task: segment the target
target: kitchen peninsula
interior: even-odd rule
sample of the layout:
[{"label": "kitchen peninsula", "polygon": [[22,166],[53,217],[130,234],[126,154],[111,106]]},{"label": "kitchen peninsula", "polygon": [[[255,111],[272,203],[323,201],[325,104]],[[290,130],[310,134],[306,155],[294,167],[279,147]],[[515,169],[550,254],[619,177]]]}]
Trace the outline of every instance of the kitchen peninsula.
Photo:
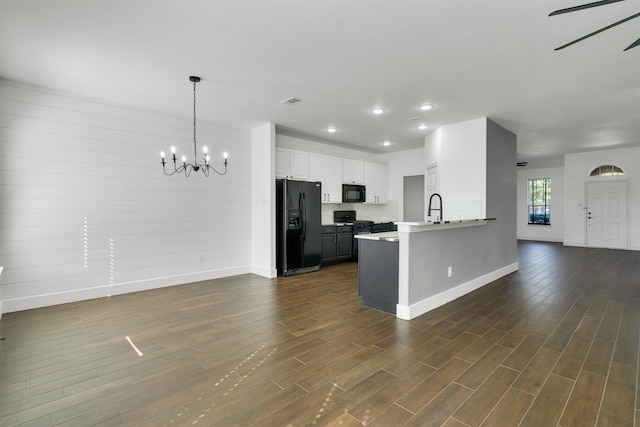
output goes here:
[{"label": "kitchen peninsula", "polygon": [[398,318],[410,320],[519,269],[517,262],[502,267],[495,263],[501,258],[492,248],[494,229],[501,226],[497,218],[487,218],[456,221],[435,222],[397,222],[398,231],[378,234],[357,236],[362,246],[359,270],[359,289],[365,305],[395,314]]}]

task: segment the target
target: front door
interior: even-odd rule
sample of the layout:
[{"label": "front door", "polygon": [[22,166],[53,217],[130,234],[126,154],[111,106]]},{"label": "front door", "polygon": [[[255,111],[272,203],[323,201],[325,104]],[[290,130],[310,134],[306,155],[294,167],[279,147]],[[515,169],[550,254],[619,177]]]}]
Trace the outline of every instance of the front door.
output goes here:
[{"label": "front door", "polygon": [[627,182],[623,181],[613,182],[587,182],[587,246],[620,249],[627,249]]}]

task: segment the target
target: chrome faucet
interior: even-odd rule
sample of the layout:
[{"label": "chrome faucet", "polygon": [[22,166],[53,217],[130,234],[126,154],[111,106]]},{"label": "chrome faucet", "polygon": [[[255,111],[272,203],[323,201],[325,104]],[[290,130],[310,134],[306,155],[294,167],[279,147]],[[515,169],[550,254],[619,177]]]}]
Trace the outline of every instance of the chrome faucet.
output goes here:
[{"label": "chrome faucet", "polygon": [[430,217],[431,216],[432,206],[431,208],[433,196],[437,196],[439,200],[439,209],[432,209],[439,211],[440,216],[440,220],[443,221],[443,209],[442,200],[441,196],[437,193],[435,193],[430,196],[429,200],[428,211],[427,216]]}]

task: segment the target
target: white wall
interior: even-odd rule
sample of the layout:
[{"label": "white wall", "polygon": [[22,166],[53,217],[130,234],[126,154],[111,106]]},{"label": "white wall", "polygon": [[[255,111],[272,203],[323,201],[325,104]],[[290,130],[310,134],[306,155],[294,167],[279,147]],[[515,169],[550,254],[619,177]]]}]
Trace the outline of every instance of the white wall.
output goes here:
[{"label": "white wall", "polygon": [[425,138],[425,166],[438,162],[439,190],[445,207],[444,218],[450,218],[450,210],[446,209],[447,204],[460,201],[478,201],[482,202],[480,216],[484,217],[486,213],[486,197],[487,185],[486,181],[487,119],[481,118],[468,121],[442,126]]},{"label": "white wall", "polygon": [[[563,242],[564,236],[564,168],[560,167],[533,169],[527,167],[523,169],[518,169],[517,176],[517,239],[557,242]],[[533,179],[536,178],[551,178],[551,225],[528,225],[528,179]]]},{"label": "white wall", "polygon": [[265,277],[276,277],[277,273],[276,267],[275,204],[275,156],[273,155],[275,147],[275,127],[271,122],[252,129],[251,143],[251,224],[252,272]]},{"label": "white wall", "polygon": [[159,153],[173,145],[191,159],[193,123],[188,110],[183,117],[97,101],[0,80],[0,202],[0,265],[5,266],[0,281],[3,310],[7,312],[249,272],[251,261],[251,202],[247,196],[251,191],[251,136],[249,131],[233,129],[198,121],[198,146],[208,145],[214,166],[222,164],[219,153],[229,151],[229,173],[224,176],[166,176],[162,173]]},{"label": "white wall", "polygon": [[[640,147],[623,149],[599,151],[571,154],[566,155],[564,173],[565,191],[564,244],[570,246],[586,246],[585,218],[586,196],[586,183],[591,181],[612,180],[626,180],[628,184],[628,249],[640,250]],[[625,172],[625,177],[589,177],[590,172],[596,167],[603,164],[613,164],[622,168]]]},{"label": "white wall", "polygon": [[308,139],[286,135],[276,134],[276,147],[292,149],[343,158],[365,161],[369,162],[388,163],[385,161],[381,161],[378,155],[362,151],[352,149]]},{"label": "white wall", "polygon": [[403,217],[403,178],[406,176],[425,175],[424,154],[424,148],[419,149],[409,150],[380,155],[380,159],[385,159],[388,163],[389,180],[388,187],[388,197],[390,201],[394,201],[397,206],[397,217],[392,220],[397,221],[401,221]]}]

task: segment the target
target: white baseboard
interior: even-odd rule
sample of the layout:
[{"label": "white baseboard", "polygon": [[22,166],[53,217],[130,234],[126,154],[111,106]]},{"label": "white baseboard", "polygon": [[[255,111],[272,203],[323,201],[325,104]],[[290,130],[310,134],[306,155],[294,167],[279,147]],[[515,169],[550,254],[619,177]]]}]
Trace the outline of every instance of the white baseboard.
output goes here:
[{"label": "white baseboard", "polygon": [[34,295],[0,301],[1,312],[7,313],[55,305],[105,297],[142,291],[226,277],[250,273],[252,269],[248,266],[239,266],[237,267],[205,271],[180,275],[155,278],[137,281],[119,283],[111,285],[103,285],[94,287]]},{"label": "white baseboard", "polygon": [[584,241],[579,241],[581,242],[575,241],[566,241],[567,240],[563,241],[563,243],[564,246],[578,247],[586,247],[586,245]]},{"label": "white baseboard", "polygon": [[[586,244],[583,242],[574,242],[567,241],[563,242],[564,247],[565,246],[578,247],[582,247],[587,248]],[[629,245],[628,248],[624,249],[624,248],[620,250],[627,250],[640,251],[640,245]]]},{"label": "white baseboard", "polygon": [[518,270],[520,265],[516,262],[462,284],[408,306],[398,304],[396,307],[396,317],[406,320],[410,320],[452,301],[464,295]]},{"label": "white baseboard", "polygon": [[273,269],[254,266],[252,266],[251,269],[251,273],[254,274],[267,278],[273,278],[277,277],[277,269]]},{"label": "white baseboard", "polygon": [[565,240],[562,238],[555,238],[551,237],[547,238],[546,237],[530,236],[519,236],[518,235],[517,240],[533,241],[550,242],[557,243],[561,243]]}]

